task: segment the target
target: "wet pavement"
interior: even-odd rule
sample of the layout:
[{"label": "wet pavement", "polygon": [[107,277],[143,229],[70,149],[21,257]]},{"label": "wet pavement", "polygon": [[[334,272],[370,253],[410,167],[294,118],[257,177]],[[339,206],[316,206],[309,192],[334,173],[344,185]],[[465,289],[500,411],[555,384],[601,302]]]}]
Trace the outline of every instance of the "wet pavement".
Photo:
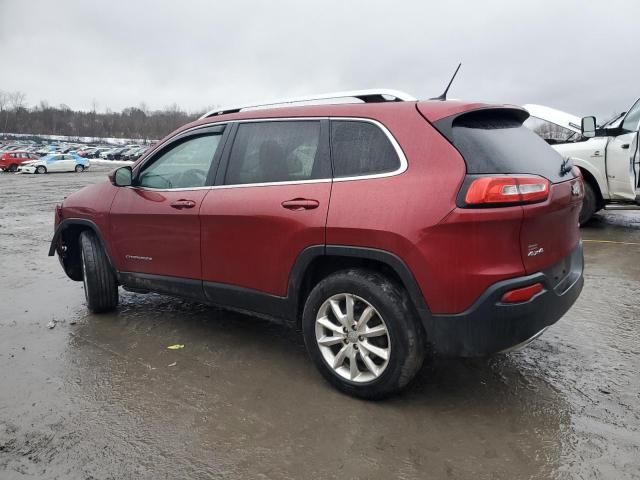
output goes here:
[{"label": "wet pavement", "polygon": [[[601,213],[583,232],[586,259],[585,288],[575,307],[548,332],[522,351],[486,359],[436,360],[424,368],[406,393],[384,402],[363,402],[337,393],[324,382],[306,356],[301,338],[296,333],[264,320],[157,295],[140,295],[121,291],[121,305],[115,314],[91,315],[86,310],[82,285],[67,279],[55,258],[47,257],[54,204],[83,185],[104,179],[107,169],[95,167],[84,174],[0,175],[0,479],[88,479],[263,478],[292,479],[355,478],[558,479],[589,478],[640,479],[640,212]],[[184,344],[184,350],[168,350],[167,345]]]}]

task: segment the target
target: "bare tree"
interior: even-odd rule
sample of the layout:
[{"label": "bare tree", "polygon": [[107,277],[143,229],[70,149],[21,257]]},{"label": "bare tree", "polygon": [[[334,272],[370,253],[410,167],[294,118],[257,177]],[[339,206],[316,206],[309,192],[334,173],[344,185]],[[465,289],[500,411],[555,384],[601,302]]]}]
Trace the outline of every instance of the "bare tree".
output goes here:
[{"label": "bare tree", "polygon": [[12,108],[12,110],[16,111],[20,109],[25,107],[26,94],[20,91],[16,91],[9,94],[9,102]]},{"label": "bare tree", "polygon": [[190,114],[184,111],[175,103],[162,110],[151,110],[144,101],[137,107],[126,108],[120,112],[114,111],[107,107],[104,113],[98,113],[97,101],[93,101],[90,111],[77,111],[64,104],[53,106],[43,100],[30,109],[26,104],[26,96],[21,92],[0,92],[0,127],[4,126],[4,132],[42,134],[54,134],[78,137],[90,137],[94,138],[117,137],[143,139],[147,140],[161,138],[179,126],[192,121],[199,116],[195,113]]},{"label": "bare tree", "polygon": [[0,90],[0,116],[3,112],[4,113],[5,119],[4,126],[4,130],[2,130],[6,133],[7,128],[8,116],[8,112],[9,94],[6,92]]}]

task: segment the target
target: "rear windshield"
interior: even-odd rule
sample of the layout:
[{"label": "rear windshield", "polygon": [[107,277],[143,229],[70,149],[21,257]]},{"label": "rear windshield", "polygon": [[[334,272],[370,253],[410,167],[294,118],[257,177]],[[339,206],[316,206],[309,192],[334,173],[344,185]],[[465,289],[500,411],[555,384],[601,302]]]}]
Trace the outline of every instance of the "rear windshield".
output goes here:
[{"label": "rear windshield", "polygon": [[461,115],[450,122],[445,134],[463,156],[469,174],[533,174],[540,175],[555,183],[568,180],[573,177],[569,167],[563,172],[563,157],[531,130],[522,125],[527,113],[516,110],[503,109],[499,110],[486,109]]}]

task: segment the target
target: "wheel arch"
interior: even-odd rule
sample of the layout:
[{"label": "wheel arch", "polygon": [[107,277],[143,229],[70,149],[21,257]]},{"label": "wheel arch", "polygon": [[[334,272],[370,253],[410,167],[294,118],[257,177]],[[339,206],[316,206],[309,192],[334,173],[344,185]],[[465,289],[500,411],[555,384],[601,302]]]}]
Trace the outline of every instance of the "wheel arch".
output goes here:
[{"label": "wheel arch", "polygon": [[48,255],[53,256],[57,253],[64,270],[69,278],[76,281],[81,281],[82,279],[79,238],[81,233],[85,231],[92,231],[96,236],[106,254],[109,263],[114,272],[117,272],[110,253],[108,249],[98,226],[91,220],[79,218],[69,218],[61,221],[57,228],[51,241],[50,247]]},{"label": "wheel arch", "polygon": [[350,246],[327,245],[311,247],[304,250],[299,256],[290,275],[288,295],[291,307],[290,315],[294,317],[299,327],[302,316],[302,311],[308,294],[319,281],[335,272],[349,268],[364,268],[381,273],[405,288],[409,295],[412,305],[425,326],[431,317],[430,312],[417,282],[405,262],[399,256],[387,251],[373,248]]},{"label": "wheel arch", "polygon": [[593,189],[596,195],[597,199],[597,208],[598,210],[604,207],[605,201],[599,184],[593,173],[582,165],[576,165],[580,170],[585,182],[589,184]]}]

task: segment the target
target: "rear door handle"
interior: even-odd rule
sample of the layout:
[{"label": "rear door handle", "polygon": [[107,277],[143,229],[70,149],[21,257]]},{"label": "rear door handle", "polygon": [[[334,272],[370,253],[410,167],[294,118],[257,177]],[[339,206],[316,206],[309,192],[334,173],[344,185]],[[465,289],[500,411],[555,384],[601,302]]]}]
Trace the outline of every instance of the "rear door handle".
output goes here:
[{"label": "rear door handle", "polygon": [[284,208],[295,211],[309,210],[317,208],[319,206],[319,202],[317,200],[300,198],[296,198],[291,200],[283,201],[281,205]]},{"label": "rear door handle", "polygon": [[180,199],[175,201],[170,204],[172,208],[179,209],[189,209],[195,207],[196,203],[195,201],[191,200],[184,199]]},{"label": "rear door handle", "polygon": [[624,149],[629,149],[630,145],[631,144],[626,143],[628,144],[625,144],[621,145],[621,148]]}]

